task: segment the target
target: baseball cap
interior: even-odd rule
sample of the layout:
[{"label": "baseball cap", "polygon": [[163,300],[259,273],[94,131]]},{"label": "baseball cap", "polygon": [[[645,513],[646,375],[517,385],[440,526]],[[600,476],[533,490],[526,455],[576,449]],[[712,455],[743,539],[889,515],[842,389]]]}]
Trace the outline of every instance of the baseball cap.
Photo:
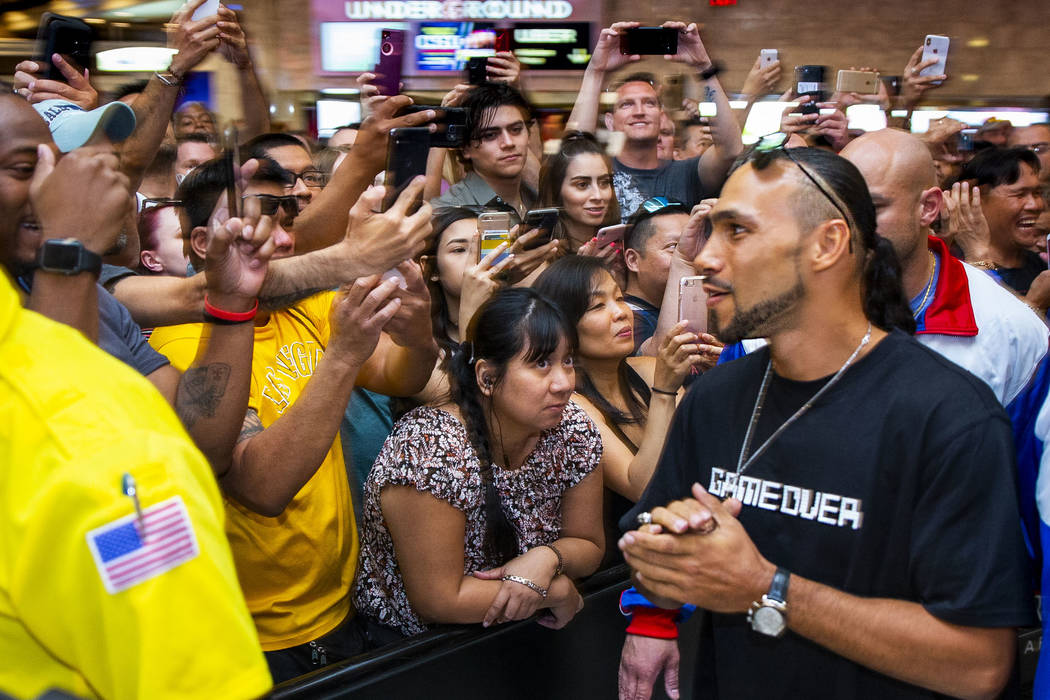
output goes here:
[{"label": "baseball cap", "polygon": [[114,102],[87,112],[69,100],[46,100],[33,106],[48,124],[53,138],[60,151],[69,152],[86,144],[102,129],[113,143],[117,143],[127,138],[134,130],[136,123],[134,112],[129,106],[121,102]]}]

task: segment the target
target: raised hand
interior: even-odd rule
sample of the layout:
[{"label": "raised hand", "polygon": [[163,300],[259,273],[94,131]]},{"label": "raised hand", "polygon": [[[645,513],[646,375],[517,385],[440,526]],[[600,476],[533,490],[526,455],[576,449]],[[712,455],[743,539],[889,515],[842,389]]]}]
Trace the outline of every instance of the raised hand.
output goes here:
[{"label": "raised hand", "polygon": [[917,104],[922,97],[927,91],[938,87],[949,77],[945,74],[925,76],[919,75],[922,70],[937,63],[937,59],[922,60],[923,48],[921,44],[910,58],[902,74],[902,81],[900,91],[901,100],[906,108],[910,108]]},{"label": "raised hand", "polygon": [[134,200],[129,191],[129,180],[119,169],[118,159],[110,149],[92,146],[75,149],[58,160],[50,146],[41,144],[37,148],[37,162],[30,185],[30,201],[44,239],[72,237],[78,240],[90,251],[103,255],[114,247],[129,215],[134,212]]},{"label": "raised hand", "polygon": [[205,0],[191,0],[172,15],[167,27],[167,46],[178,52],[173,56],[170,71],[180,79],[201,63],[213,51],[219,47],[220,39],[219,15],[213,15],[193,22],[191,18],[195,10],[203,4]]},{"label": "raised hand", "polygon": [[364,278],[360,278],[348,287],[344,287],[331,305],[330,320],[333,330],[326,352],[326,357],[338,358],[353,366],[359,367],[365,363],[376,348],[382,330],[398,311],[402,302],[395,294],[398,284],[395,278],[380,282],[379,274]]},{"label": "raised hand", "polygon": [[679,34],[677,54],[671,55],[665,55],[664,59],[685,63],[692,66],[698,70],[705,70],[711,67],[712,61],[700,37],[698,27],[695,22],[687,25],[683,22],[669,21],[663,23],[662,27],[678,29]]},{"label": "raised hand", "polygon": [[350,210],[345,242],[350,246],[352,259],[366,266],[369,272],[379,275],[406,260],[413,260],[421,254],[432,232],[430,204],[424,202],[414,214],[407,214],[410,205],[421,196],[425,178],[419,176],[402,192],[392,206],[385,212],[377,212],[385,195],[385,187],[373,186],[366,190]]},{"label": "raised hand", "polygon": [[[514,255],[508,254],[499,263],[494,262],[508,249],[510,243],[505,241],[485,256],[480,262],[465,269],[460,291],[459,316],[458,320],[459,328],[465,330],[479,307],[506,284],[500,278],[505,271],[515,263]],[[471,238],[467,253],[469,261],[476,260],[479,254],[480,242],[480,233],[476,231]]]},{"label": "raised hand", "polygon": [[411,260],[405,260],[395,268],[405,282],[395,294],[401,301],[401,308],[387,324],[385,330],[396,344],[406,347],[416,347],[434,343],[431,316],[431,297],[422,275],[420,265]]},{"label": "raised hand", "polygon": [[497,53],[487,58],[487,66],[486,70],[488,78],[491,82],[503,82],[515,87],[520,87],[521,64],[511,51]]},{"label": "raised hand", "polygon": [[961,248],[966,260],[982,260],[989,257],[990,231],[981,207],[980,191],[978,187],[971,187],[969,182],[957,182],[948,190],[942,191],[944,206],[941,210],[942,227],[940,236],[950,245],[954,243]]},{"label": "raised hand", "polygon": [[38,62],[28,60],[19,62],[15,67],[14,82],[14,91],[26,98],[29,102],[34,104],[48,100],[59,99],[72,102],[86,111],[94,110],[98,105],[98,94],[89,81],[89,71],[85,68],[81,74],[56,52],[51,58],[53,65],[57,67],[65,78],[65,82],[40,78],[38,74],[44,69]]},{"label": "raised hand", "polygon": [[620,37],[625,30],[640,26],[640,22],[617,22],[601,31],[587,68],[603,72],[609,72],[629,63],[641,60],[641,55],[624,55],[620,53]]},{"label": "raised hand", "polygon": [[781,65],[779,59],[763,67],[760,54],[748,74],[741,91],[746,96],[756,98],[774,92],[781,76]]},{"label": "raised hand", "polygon": [[248,50],[247,39],[234,11],[221,4],[218,11],[219,20],[217,24],[220,31],[218,35],[220,42],[218,49],[221,55],[229,62],[241,70],[251,66],[251,58]]}]

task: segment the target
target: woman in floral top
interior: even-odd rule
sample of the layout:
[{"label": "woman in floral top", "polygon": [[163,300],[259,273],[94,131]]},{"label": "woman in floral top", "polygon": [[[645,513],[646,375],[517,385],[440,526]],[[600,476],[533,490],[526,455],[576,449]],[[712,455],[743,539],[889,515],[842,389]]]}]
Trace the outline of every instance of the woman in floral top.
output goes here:
[{"label": "woman in floral top", "polygon": [[602,515],[601,438],[591,419],[569,400],[574,386],[575,331],[552,304],[528,288],[500,291],[478,311],[467,333],[468,342],[449,359],[451,394],[448,403],[414,410],[395,425],[366,483],[361,558],[354,598],[358,614],[404,635],[418,634],[434,623],[489,624],[526,618],[541,610],[540,624],[561,628],[583,605],[572,579],[594,573],[603,552]]}]

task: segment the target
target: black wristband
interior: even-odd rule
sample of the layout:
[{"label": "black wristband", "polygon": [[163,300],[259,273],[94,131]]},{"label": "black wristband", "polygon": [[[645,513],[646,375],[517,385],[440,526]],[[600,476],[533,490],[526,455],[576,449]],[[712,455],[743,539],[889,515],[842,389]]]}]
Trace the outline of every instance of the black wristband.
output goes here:
[{"label": "black wristband", "polygon": [[675,391],[669,391],[660,389],[654,386],[650,386],[651,391],[656,393],[665,395],[670,396],[677,396],[679,392]]},{"label": "black wristband", "polygon": [[254,319],[242,320],[230,320],[217,317],[205,311],[203,315],[205,322],[217,325],[232,326],[253,322]]},{"label": "black wristband", "polygon": [[723,67],[718,61],[712,61],[711,66],[700,72],[699,77],[703,80],[708,80],[716,76],[723,71]]}]

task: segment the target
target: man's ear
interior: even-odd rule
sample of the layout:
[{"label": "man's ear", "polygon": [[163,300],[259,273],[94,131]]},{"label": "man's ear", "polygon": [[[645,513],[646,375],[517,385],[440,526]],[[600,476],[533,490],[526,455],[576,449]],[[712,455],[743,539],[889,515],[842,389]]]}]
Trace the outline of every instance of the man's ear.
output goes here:
[{"label": "man's ear", "polygon": [[944,196],[942,190],[938,187],[932,187],[922,192],[920,196],[919,205],[920,222],[923,227],[930,227],[939,217],[940,211],[944,204]]},{"label": "man's ear", "polygon": [[206,259],[207,241],[208,229],[204,226],[197,226],[191,231],[189,239],[192,251],[202,260]]},{"label": "man's ear", "polygon": [[817,272],[826,270],[834,266],[843,257],[849,255],[850,237],[849,227],[841,220],[829,220],[818,226],[811,235],[812,239],[808,246],[811,253],[810,264],[812,271]]},{"label": "man's ear", "polygon": [[638,272],[639,260],[642,256],[638,251],[632,248],[625,248],[623,253],[625,265],[628,271],[636,273]]},{"label": "man's ear", "polygon": [[154,251],[148,250],[142,250],[140,253],[140,261],[143,267],[151,271],[151,272],[160,273],[164,271],[163,267],[155,255]]},{"label": "man's ear", "polygon": [[612,112],[605,112],[603,116],[606,130],[613,131],[613,127]]}]

